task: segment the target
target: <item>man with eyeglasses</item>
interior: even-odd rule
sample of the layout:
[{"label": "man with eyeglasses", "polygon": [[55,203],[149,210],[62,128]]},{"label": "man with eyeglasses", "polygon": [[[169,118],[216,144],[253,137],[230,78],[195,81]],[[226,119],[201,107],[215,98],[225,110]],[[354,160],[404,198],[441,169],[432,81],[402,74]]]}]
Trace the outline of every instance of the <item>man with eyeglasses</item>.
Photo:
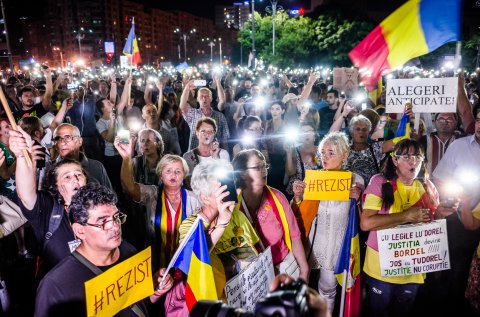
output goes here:
[{"label": "man with eyeglasses", "polygon": [[65,158],[73,159],[81,163],[88,175],[102,185],[112,189],[111,183],[104,166],[101,162],[87,157],[86,154],[81,151],[83,142],[83,139],[80,135],[79,129],[75,126],[67,123],[63,123],[56,128],[53,134],[53,140],[58,153],[57,162]]},{"label": "man with eyeglasses", "polygon": [[[464,296],[468,278],[471,260],[480,238],[480,231],[467,231],[460,220],[462,211],[465,202],[461,202],[463,197],[468,197],[471,210],[480,202],[480,193],[478,189],[480,184],[480,112],[478,108],[474,111],[474,134],[459,138],[451,143],[433,173],[433,180],[440,192],[441,203],[436,212],[436,218],[445,218],[447,222],[448,242],[452,269],[436,273],[432,286],[432,297],[440,303],[446,303],[437,307],[442,314],[449,315],[467,316],[471,314],[469,304]],[[452,192],[447,189],[452,186],[463,190]],[[443,290],[440,294],[439,289]]]},{"label": "man with eyeglasses", "polygon": [[[84,283],[98,275],[94,270],[103,272],[134,255],[136,251],[134,247],[122,240],[122,233],[121,226],[126,220],[126,216],[116,208],[117,196],[110,189],[95,183],[89,183],[80,189],[72,199],[69,211],[72,229],[75,235],[81,242],[77,249],[49,272],[42,280],[37,291],[34,316],[40,317],[69,316],[86,316],[86,299]],[[144,299],[131,306],[120,311],[116,316],[148,316],[148,300]],[[154,302],[171,288],[173,282],[169,276],[160,288],[159,284],[163,270],[155,275],[154,282],[156,293],[150,296],[150,301]]]},{"label": "man with eyeglasses", "polygon": [[457,130],[458,121],[458,117],[456,113],[437,113],[434,117],[434,121],[436,130],[428,135],[423,135],[419,141],[425,150],[427,161],[426,159],[426,164],[429,174],[434,173],[433,172],[449,146],[453,141],[463,136],[462,133]]},{"label": "man with eyeglasses", "polygon": [[[202,86],[198,91],[197,100],[201,107],[199,108],[194,107],[188,103],[190,94],[197,88],[194,84],[194,80],[192,78],[185,86],[180,101],[180,108],[184,117],[190,128],[190,139],[189,150],[195,149],[198,145],[199,141],[196,135],[196,124],[198,120],[203,117],[210,117],[215,120],[218,128],[216,135],[217,138],[220,143],[220,147],[227,150],[227,144],[230,134],[227,122],[225,116],[220,111],[213,110],[212,103],[213,99],[211,89]],[[217,108],[219,109],[223,109],[225,101],[225,94],[221,82],[221,76],[215,74],[214,81],[217,88],[218,101]]]}]

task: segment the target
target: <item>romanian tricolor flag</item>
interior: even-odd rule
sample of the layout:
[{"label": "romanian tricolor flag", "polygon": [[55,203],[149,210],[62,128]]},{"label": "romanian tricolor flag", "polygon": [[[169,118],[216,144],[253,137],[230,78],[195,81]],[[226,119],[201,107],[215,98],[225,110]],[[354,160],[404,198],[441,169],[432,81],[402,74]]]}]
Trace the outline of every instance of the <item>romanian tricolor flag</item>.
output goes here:
[{"label": "romanian tricolor flag", "polygon": [[408,114],[404,113],[401,118],[399,124],[395,133],[393,141],[395,144],[404,139],[409,139],[410,137],[410,118]]},{"label": "romanian tricolor flag", "polygon": [[337,279],[340,285],[342,285],[342,303],[344,306],[339,309],[343,309],[343,316],[348,317],[357,317],[360,313],[361,290],[360,283],[360,247],[358,229],[358,219],[356,207],[356,202],[354,199],[350,199],[350,210],[347,225],[341,249],[339,254],[334,273],[337,274]]},{"label": "romanian tricolor flag", "polygon": [[218,300],[216,291],[212,267],[210,261],[209,253],[202,221],[200,217],[198,217],[182,242],[176,255],[178,255],[172,267],[177,267],[187,275],[187,281],[185,295],[187,306],[190,312],[198,300]]},{"label": "romanian tricolor flag", "polygon": [[141,63],[141,59],[138,44],[135,33],[135,27],[134,20],[132,17],[132,26],[130,32],[129,32],[127,40],[123,50],[123,54],[128,56],[131,60],[131,64],[133,65],[137,65]]},{"label": "romanian tricolor flag", "polygon": [[369,90],[373,90],[381,76],[392,71],[411,59],[428,53],[449,42],[459,40],[460,36],[460,20],[461,0],[409,0],[384,20],[361,42],[348,54],[354,66],[358,67],[362,81]]}]

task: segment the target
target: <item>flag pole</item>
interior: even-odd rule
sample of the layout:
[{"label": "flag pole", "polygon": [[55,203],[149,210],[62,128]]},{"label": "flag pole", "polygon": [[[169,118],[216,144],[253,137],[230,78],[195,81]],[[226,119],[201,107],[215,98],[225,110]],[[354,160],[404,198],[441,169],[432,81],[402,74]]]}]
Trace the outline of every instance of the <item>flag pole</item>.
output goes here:
[{"label": "flag pole", "polygon": [[[350,271],[345,270],[343,271],[342,286],[342,290],[341,301],[340,306],[339,317],[343,317],[344,315],[345,301],[347,285],[347,281],[348,273]],[[350,270],[350,267],[349,268]]]}]

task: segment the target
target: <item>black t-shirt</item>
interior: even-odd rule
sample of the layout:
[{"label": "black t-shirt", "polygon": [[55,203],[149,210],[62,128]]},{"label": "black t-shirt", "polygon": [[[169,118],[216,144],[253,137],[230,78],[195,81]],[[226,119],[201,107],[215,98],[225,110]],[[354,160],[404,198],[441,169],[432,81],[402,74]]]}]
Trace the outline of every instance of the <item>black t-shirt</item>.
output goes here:
[{"label": "black t-shirt", "polygon": [[320,116],[320,118],[319,133],[321,137],[325,136],[328,132],[333,122],[334,117],[337,110],[335,109],[330,109],[327,105],[327,107],[322,108],[318,111]]},{"label": "black t-shirt", "polygon": [[[97,275],[80,262],[71,254],[63,260],[44,277],[39,286],[37,293],[35,307],[35,317],[50,317],[63,316],[74,317],[87,316],[86,305],[85,290],[84,283]],[[120,258],[115,264],[107,267],[99,267],[100,270],[105,271],[115,265],[130,257],[136,253],[135,247],[126,242],[122,242],[119,248],[120,252]],[[138,317],[130,308],[126,308],[118,313],[116,316],[129,317]],[[147,305],[147,299],[137,302],[140,309],[148,316]]]},{"label": "black t-shirt", "polygon": [[32,116],[40,118],[47,113],[47,112],[43,106],[42,103],[37,103],[32,106],[29,110],[20,110],[14,113],[15,120],[18,122],[18,120],[24,117],[27,117]]},{"label": "black t-shirt", "polygon": [[[71,253],[68,244],[69,241],[73,241],[75,238],[66,213],[64,213],[58,228],[49,240],[42,252],[41,258],[42,260],[41,272],[46,272],[52,268]],[[32,210],[28,210],[20,201],[20,206],[23,213],[33,228],[38,242],[39,242],[42,248],[45,240],[45,235],[48,231],[50,220],[54,205],[54,198],[47,193],[42,191],[37,193],[37,199]]]}]

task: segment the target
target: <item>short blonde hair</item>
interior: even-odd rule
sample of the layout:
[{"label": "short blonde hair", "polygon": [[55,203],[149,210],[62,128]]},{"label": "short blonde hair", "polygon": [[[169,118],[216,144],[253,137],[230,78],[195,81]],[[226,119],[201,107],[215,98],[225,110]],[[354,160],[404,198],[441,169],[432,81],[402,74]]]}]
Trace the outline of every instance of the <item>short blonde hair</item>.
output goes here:
[{"label": "short blonde hair", "polygon": [[160,178],[164,168],[169,164],[179,162],[181,162],[183,167],[184,173],[184,179],[189,172],[189,168],[187,162],[181,157],[177,155],[167,154],[158,162],[156,169],[156,173]]},{"label": "short blonde hair", "polygon": [[340,155],[346,154],[348,155],[350,151],[349,142],[348,138],[346,134],[342,132],[330,132],[322,139],[318,147],[318,152],[321,153],[321,151],[324,146],[327,142],[333,144],[338,152],[338,154],[342,154]]}]

